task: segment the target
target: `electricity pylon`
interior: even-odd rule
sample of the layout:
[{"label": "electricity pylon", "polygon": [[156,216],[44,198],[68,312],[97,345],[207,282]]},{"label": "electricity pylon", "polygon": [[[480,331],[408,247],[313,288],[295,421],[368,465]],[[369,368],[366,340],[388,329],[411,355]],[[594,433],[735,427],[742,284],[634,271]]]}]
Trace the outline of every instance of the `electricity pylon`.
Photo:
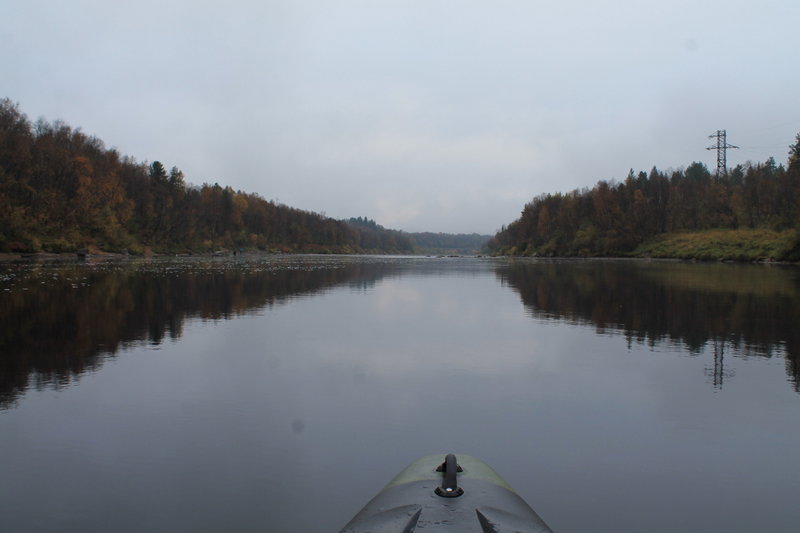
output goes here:
[{"label": "electricity pylon", "polygon": [[726,138],[726,130],[717,130],[716,134],[709,135],[709,138],[716,138],[717,142],[715,146],[706,147],[707,150],[717,150],[717,176],[719,177],[727,174],[726,155],[726,150],[729,148],[740,148],[738,147],[727,143]]}]

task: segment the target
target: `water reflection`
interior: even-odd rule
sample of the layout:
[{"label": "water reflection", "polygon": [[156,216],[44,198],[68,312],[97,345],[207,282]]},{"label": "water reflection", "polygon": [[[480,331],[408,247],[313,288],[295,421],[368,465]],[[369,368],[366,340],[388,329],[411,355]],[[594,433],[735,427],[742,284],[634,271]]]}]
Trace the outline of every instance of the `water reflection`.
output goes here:
[{"label": "water reflection", "polygon": [[105,358],[126,347],[144,343],[159,345],[166,339],[180,338],[186,320],[192,318],[215,320],[244,315],[288,301],[292,297],[315,294],[337,285],[348,284],[359,290],[368,290],[375,282],[396,270],[394,263],[375,260],[327,261],[323,259],[273,258],[261,261],[185,260],[180,261],[102,262],[91,264],[6,264],[0,276],[0,321],[3,325],[0,336],[0,408],[11,406],[28,387],[65,386],[81,374],[96,370]]},{"label": "water reflection", "polygon": [[[500,282],[516,291],[532,317],[594,326],[599,333],[624,334],[630,341],[654,346],[661,343],[678,343],[693,355],[713,346],[714,360],[706,370],[710,383],[719,388],[733,375],[725,366],[726,351],[742,356],[770,357],[785,354],[788,373],[797,391],[800,374],[800,321],[800,279],[796,269],[747,265],[698,265],[609,261],[538,261],[420,260],[389,258],[335,258],[291,257],[248,260],[176,260],[55,265],[31,264],[5,264],[0,270],[0,408],[10,407],[28,387],[65,386],[82,374],[98,369],[104,359],[129,346],[147,343],[154,345],[180,337],[187,319],[219,320],[253,313],[302,295],[312,295],[343,284],[357,291],[367,291],[386,276],[472,276],[493,269]],[[393,293],[386,289],[383,305],[392,306],[413,295]]]},{"label": "water reflection", "polygon": [[[485,458],[559,531],[795,531],[798,517],[795,504],[798,397],[785,383],[782,355],[795,376],[797,270],[748,266],[657,263],[456,259],[279,257],[240,261],[192,260],[74,265],[0,265],[0,371],[7,408],[33,384],[46,387],[0,412],[0,447],[10,459],[0,478],[0,531],[43,531],[332,531],[346,522],[399,468],[419,456],[451,449]],[[55,393],[47,388],[71,383],[80,374],[80,384]]]},{"label": "water reflection", "polygon": [[726,350],[743,357],[752,356],[770,358],[776,355],[785,355],[788,374],[797,392],[800,373],[800,330],[796,326],[800,321],[800,277],[795,267],[715,264],[690,264],[666,262],[599,261],[517,261],[498,266],[496,273],[501,282],[516,291],[531,315],[537,319],[562,321],[594,326],[598,333],[622,333],[629,341],[654,346],[665,343],[679,344],[689,354],[698,354],[707,348],[713,351],[713,365],[706,369],[710,382],[719,389],[734,374],[725,368]]}]

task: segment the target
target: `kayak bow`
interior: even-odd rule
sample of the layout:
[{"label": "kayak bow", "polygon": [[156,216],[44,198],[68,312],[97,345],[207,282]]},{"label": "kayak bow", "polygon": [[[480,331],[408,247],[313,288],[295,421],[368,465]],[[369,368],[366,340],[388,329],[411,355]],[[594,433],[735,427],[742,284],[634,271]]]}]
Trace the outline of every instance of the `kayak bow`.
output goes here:
[{"label": "kayak bow", "polygon": [[537,514],[502,478],[483,461],[470,456],[449,454],[443,459],[442,455],[426,456],[412,463],[391,480],[339,533],[411,533],[417,530],[489,533],[554,533]]}]

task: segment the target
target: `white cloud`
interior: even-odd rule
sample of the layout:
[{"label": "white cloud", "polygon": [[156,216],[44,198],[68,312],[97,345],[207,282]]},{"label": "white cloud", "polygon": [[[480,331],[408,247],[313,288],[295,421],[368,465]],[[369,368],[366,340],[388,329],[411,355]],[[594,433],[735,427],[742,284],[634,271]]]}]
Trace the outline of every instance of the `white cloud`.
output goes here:
[{"label": "white cloud", "polygon": [[519,139],[509,138],[489,134],[463,138],[452,137],[447,138],[428,135],[398,134],[379,134],[353,141],[340,141],[332,138],[323,149],[324,156],[333,162],[359,162],[380,163],[391,165],[399,163],[428,164],[476,165],[497,170],[532,170],[542,159],[536,152],[535,147]]},{"label": "white cloud", "polygon": [[405,227],[410,223],[418,219],[423,213],[423,208],[422,203],[418,197],[412,193],[400,191],[393,191],[391,195],[378,197],[374,201],[375,217],[386,227],[392,228]]}]

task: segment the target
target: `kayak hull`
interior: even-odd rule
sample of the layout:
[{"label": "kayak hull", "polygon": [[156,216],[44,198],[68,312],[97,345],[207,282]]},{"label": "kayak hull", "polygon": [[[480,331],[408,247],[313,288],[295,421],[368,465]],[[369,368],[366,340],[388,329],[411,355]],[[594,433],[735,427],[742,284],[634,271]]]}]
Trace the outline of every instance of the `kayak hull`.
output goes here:
[{"label": "kayak hull", "polygon": [[501,533],[505,532],[526,533],[553,533],[538,515],[502,478],[483,461],[467,455],[458,455],[457,490],[444,489],[446,474],[441,471],[446,462],[444,455],[432,455],[417,460],[391,480],[339,533],[410,533],[414,531],[456,531],[466,533]]}]

